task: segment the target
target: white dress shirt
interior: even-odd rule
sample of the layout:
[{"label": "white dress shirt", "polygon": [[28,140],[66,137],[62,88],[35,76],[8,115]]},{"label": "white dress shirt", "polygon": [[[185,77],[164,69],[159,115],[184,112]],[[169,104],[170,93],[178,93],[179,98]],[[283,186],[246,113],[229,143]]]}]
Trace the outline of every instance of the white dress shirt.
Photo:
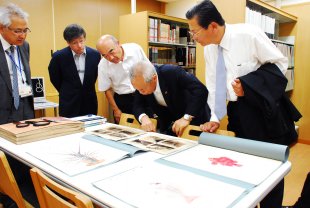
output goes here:
[{"label": "white dress shirt", "polygon": [[[15,47],[14,54],[14,61],[17,66],[17,71],[18,83],[19,93],[21,93],[21,89],[30,87],[31,86],[27,84],[26,79],[27,81],[26,76],[24,71],[24,67],[22,62],[20,52],[18,55],[18,51],[16,46],[13,47]],[[10,52],[10,46],[11,46],[0,34],[0,37],[2,45],[6,58],[9,70],[10,77],[12,85],[13,88],[13,72],[12,68],[13,64],[9,56],[5,51],[9,50]]]},{"label": "white dress shirt", "polygon": [[77,69],[82,85],[83,83],[85,73],[85,69],[86,55],[86,48],[84,48],[84,52],[83,53],[79,55],[77,54],[72,50],[73,56]]},{"label": "white dress shirt", "polygon": [[141,47],[137,44],[133,43],[127,43],[122,45],[124,52],[124,60],[116,64],[112,63],[108,61],[104,58],[102,58],[98,66],[98,85],[99,91],[105,91],[111,88],[118,94],[126,94],[133,93],[135,90],[131,83],[129,76],[129,70],[133,65],[139,61],[144,60],[148,60],[144,52]]},{"label": "white dress shirt", "polygon": [[[258,27],[247,24],[236,24],[232,25],[226,24],[225,33],[221,41],[220,45],[223,49],[223,53],[227,76],[227,100],[232,101],[236,101],[237,97],[234,92],[232,86],[233,80],[256,70],[262,65],[266,63],[273,63],[277,65],[284,75],[285,74],[288,66],[288,61],[265,34]],[[211,121],[219,122],[219,121],[214,112],[215,104],[216,68],[218,52],[218,45],[212,44],[204,47],[204,54],[206,65],[206,85],[209,92],[208,99],[208,104],[211,110]]]}]

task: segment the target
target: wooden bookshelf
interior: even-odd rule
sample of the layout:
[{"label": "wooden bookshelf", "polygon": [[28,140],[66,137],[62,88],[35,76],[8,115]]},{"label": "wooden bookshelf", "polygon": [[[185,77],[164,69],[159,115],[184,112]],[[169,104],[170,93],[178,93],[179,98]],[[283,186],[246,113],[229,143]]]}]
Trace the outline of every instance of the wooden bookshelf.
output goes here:
[{"label": "wooden bookshelf", "polygon": [[[188,27],[187,20],[154,12],[146,11],[120,16],[119,23],[119,39],[121,43],[128,43],[133,42],[139,44],[153,63],[160,64],[173,64],[182,66],[186,70],[195,74],[196,52],[196,47],[187,34]],[[159,24],[164,24],[169,25],[167,41],[160,41],[162,29]],[[152,32],[157,31],[156,32],[157,36],[153,39],[150,37]],[[156,20],[156,24],[152,25],[151,20]],[[181,32],[182,34],[180,39]]]}]

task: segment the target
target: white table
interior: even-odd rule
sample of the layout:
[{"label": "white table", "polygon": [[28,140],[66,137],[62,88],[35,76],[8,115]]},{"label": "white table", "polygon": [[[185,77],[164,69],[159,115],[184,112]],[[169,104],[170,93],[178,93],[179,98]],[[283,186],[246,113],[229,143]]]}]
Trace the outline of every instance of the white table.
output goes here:
[{"label": "white table", "polygon": [[[162,155],[156,153],[150,152],[139,154],[138,155],[107,166],[101,167],[79,175],[70,177],[57,169],[26,153],[25,145],[16,145],[0,137],[0,149],[16,158],[31,167],[37,167],[45,172],[50,177],[62,184],[66,186],[74,189],[90,197],[95,203],[105,207],[119,207],[126,208],[131,206],[100,190],[92,185],[92,183],[109,176],[112,176],[116,174],[132,168],[138,165],[142,165],[162,157]],[[234,207],[235,208],[255,207],[284,177],[291,169],[291,164],[288,160],[274,172],[263,182],[242,198]]]},{"label": "white table", "polygon": [[34,103],[34,110],[41,110],[44,118],[46,115],[46,109],[49,108],[54,108],[54,115],[56,118],[57,114],[57,109],[59,105],[58,103],[51,102],[49,101],[45,101],[47,102]]}]

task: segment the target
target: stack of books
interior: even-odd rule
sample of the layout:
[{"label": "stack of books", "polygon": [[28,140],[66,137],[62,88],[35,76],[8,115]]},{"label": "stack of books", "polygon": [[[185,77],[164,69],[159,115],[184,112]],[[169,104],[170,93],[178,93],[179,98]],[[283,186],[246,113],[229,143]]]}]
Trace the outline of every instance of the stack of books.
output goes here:
[{"label": "stack of books", "polygon": [[25,121],[21,121],[17,123],[11,123],[0,125],[0,137],[1,137],[16,144],[21,144],[41,140],[49,138],[61,136],[80,132],[84,132],[84,126],[83,122],[77,121],[72,121],[66,118],[60,117],[51,117],[47,118],[33,119]]},{"label": "stack of books", "polygon": [[84,127],[86,128],[87,127],[98,125],[100,125],[106,122],[107,120],[107,119],[101,116],[99,116],[90,114],[88,115],[82,116],[70,118],[70,120],[75,121],[79,121],[84,123]]}]

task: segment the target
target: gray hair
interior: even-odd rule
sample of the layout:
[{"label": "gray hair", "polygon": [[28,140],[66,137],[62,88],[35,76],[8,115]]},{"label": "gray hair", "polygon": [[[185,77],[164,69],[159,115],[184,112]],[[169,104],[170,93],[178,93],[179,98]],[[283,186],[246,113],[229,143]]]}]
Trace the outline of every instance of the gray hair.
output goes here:
[{"label": "gray hair", "polygon": [[21,8],[14,4],[11,3],[6,6],[2,7],[0,7],[0,24],[6,27],[9,27],[11,24],[11,17],[13,16],[17,16],[27,21],[28,21],[28,13],[24,12]]},{"label": "gray hair", "polygon": [[156,73],[155,67],[153,66],[151,62],[144,60],[142,61],[140,61],[133,65],[129,70],[130,79],[132,80],[136,78],[138,76],[143,76],[145,82],[149,82],[151,81],[153,77]]},{"label": "gray hair", "polygon": [[113,43],[117,44],[118,43],[118,39],[117,39],[113,36],[109,34],[107,34],[102,36],[99,38],[99,39],[97,44],[103,42],[101,41],[112,40],[113,42]]}]

